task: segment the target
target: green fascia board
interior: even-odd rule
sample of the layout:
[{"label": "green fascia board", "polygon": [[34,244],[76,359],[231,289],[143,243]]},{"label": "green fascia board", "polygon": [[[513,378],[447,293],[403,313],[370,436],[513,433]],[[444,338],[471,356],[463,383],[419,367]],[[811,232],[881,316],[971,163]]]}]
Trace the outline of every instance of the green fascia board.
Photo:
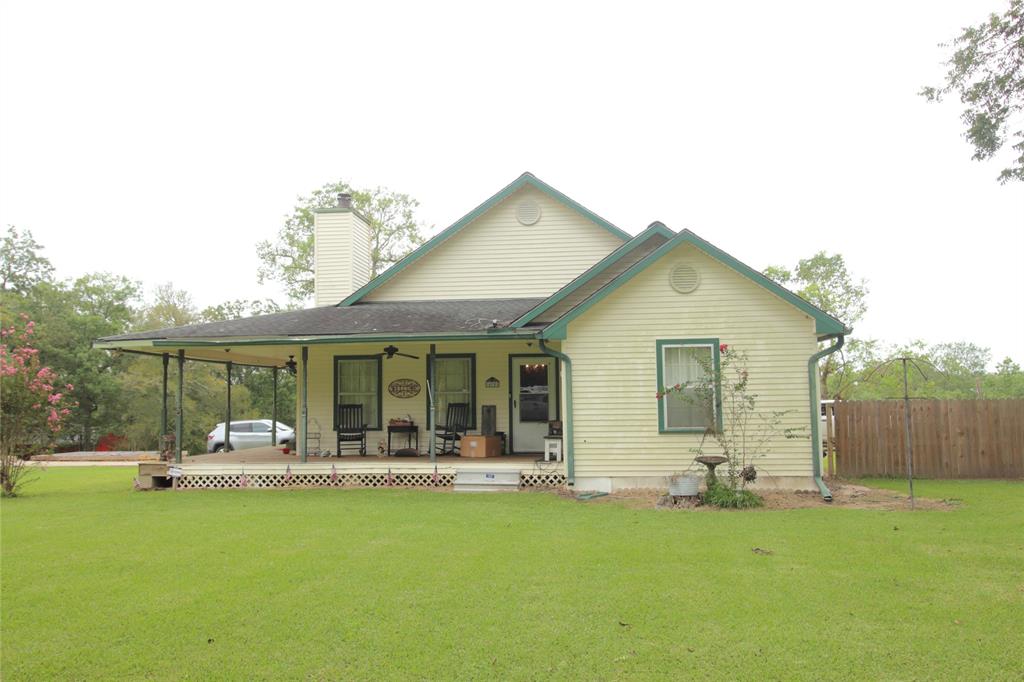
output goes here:
[{"label": "green fascia board", "polygon": [[[656,339],[656,359],[658,390],[665,388],[662,384],[663,372],[663,349],[665,345],[676,346],[711,346],[715,376],[715,417],[716,427],[720,433],[724,430],[723,409],[721,387],[721,373],[720,358],[721,346],[719,338],[690,338],[686,339]],[[665,424],[664,403],[665,398],[658,399],[658,423],[659,433],[668,434],[705,433],[707,427],[684,427],[670,428]]]},{"label": "green fascia board", "polygon": [[[407,340],[435,341],[488,340],[532,339],[538,333],[534,331],[523,333],[508,328],[507,334],[456,333],[405,333],[329,336],[317,337],[278,337],[258,339],[234,338],[204,339],[155,339],[151,341],[153,347],[166,348],[259,346],[336,344]],[[116,349],[120,347],[117,342],[106,342],[93,346],[99,348]]]},{"label": "green fascia board", "polygon": [[688,229],[683,229],[671,239],[586,300],[544,329],[541,338],[564,339],[570,322],[630,280],[637,274],[680,245],[689,244],[794,306],[814,319],[819,338],[833,334],[847,334],[852,330],[840,321],[774,281],[701,238]]},{"label": "green fascia board", "polygon": [[645,242],[650,237],[655,234],[660,234],[670,239],[676,235],[661,222],[656,221],[650,225],[642,232],[615,250],[562,288],[547,299],[512,323],[511,328],[521,328],[529,323],[587,283],[617,261],[630,253]]},{"label": "green fascia board", "polygon": [[347,306],[359,301],[367,294],[384,284],[396,275],[453,236],[490,209],[524,186],[531,186],[581,214],[585,217],[625,242],[632,238],[629,234],[542,181],[531,173],[525,172],[511,183],[450,226],[428,240],[401,260],[340,302],[339,307]]}]

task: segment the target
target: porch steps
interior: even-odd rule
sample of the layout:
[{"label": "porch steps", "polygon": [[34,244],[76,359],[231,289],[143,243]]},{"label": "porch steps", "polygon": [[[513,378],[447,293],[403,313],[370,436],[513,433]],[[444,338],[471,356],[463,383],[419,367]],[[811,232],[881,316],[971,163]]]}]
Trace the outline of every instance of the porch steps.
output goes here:
[{"label": "porch steps", "polygon": [[454,492],[500,492],[517,491],[520,486],[520,473],[511,471],[500,471],[492,472],[476,470],[457,469],[453,487]]}]

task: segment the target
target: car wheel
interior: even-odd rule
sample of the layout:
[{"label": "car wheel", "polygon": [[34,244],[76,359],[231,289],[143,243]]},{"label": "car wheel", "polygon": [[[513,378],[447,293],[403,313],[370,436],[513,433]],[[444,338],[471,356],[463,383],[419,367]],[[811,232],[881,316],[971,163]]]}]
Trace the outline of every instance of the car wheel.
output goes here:
[{"label": "car wheel", "polygon": [[[222,453],[226,451],[224,446],[222,445],[218,445],[215,450],[216,453]],[[234,450],[233,446],[230,450]]]}]

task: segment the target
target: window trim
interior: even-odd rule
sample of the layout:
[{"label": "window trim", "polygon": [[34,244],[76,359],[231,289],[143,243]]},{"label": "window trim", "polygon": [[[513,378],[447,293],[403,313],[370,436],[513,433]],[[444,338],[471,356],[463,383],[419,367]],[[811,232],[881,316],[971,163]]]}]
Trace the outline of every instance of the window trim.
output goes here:
[{"label": "window trim", "polygon": [[[665,348],[674,347],[696,346],[703,347],[710,346],[712,350],[712,356],[713,370],[716,374],[716,380],[714,407],[715,425],[720,433],[723,429],[720,354],[720,338],[686,338],[684,339],[656,339],[656,365],[657,369],[656,384],[656,391],[660,391],[664,380],[664,356]],[[664,402],[672,396],[664,396],[658,400],[658,427],[659,433],[666,434],[689,433],[704,433],[707,427],[669,427],[666,422],[667,415]]]},{"label": "window trim", "polygon": [[[475,430],[477,426],[476,412],[477,392],[476,353],[434,353],[433,359],[470,359],[470,399],[469,422],[466,430]],[[430,411],[430,390],[425,390],[426,422],[428,430],[431,426]],[[431,357],[428,352],[425,369],[425,375],[430,381],[430,363]]]},{"label": "window trim", "polygon": [[377,369],[377,413],[378,421],[374,424],[367,424],[367,431],[382,431],[383,395],[383,381],[382,362],[383,358],[379,355],[334,355],[332,364],[333,373],[332,416],[333,430],[337,431],[338,427],[339,390],[338,379],[338,371],[339,361],[350,360],[375,360]]}]

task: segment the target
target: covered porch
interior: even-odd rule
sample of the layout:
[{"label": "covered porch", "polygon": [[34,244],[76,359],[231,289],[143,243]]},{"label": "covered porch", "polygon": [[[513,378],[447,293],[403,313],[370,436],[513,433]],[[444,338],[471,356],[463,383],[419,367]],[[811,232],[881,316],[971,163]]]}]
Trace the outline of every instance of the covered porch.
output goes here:
[{"label": "covered porch", "polygon": [[[486,301],[487,313],[504,315],[489,320],[463,302],[445,302],[435,314],[447,316],[437,326],[463,328],[456,332],[372,331],[340,335],[231,336],[224,333],[235,330],[213,324],[144,333],[131,338],[100,339],[97,347],[162,357],[164,406],[159,433],[174,433],[172,461],[184,487],[204,481],[212,488],[251,483],[257,475],[270,484],[335,484],[349,474],[367,481],[416,481],[450,481],[460,469],[522,474],[524,483],[571,484],[572,467],[569,375],[556,341],[543,341],[532,332],[509,328],[508,321],[529,302]],[[183,387],[191,362],[214,362],[226,366],[228,382],[222,420],[228,424],[241,418],[231,410],[231,378],[234,367],[261,367],[273,372],[275,391],[280,373],[289,372],[296,377],[296,403],[280,405],[275,393],[273,415],[244,415],[271,420],[275,426],[269,442],[281,444],[276,431],[277,419],[287,422],[294,416],[295,440],[288,455],[275,448],[242,450],[229,437],[222,454],[183,453],[184,424]],[[287,316],[364,315],[372,307],[377,318],[391,320],[399,327],[412,324],[405,316],[418,315],[432,304],[375,304],[270,315],[277,320],[254,319],[270,327],[292,327],[297,323]],[[364,442],[339,441],[343,409],[355,406],[366,431]],[[454,443],[437,437],[450,426],[451,406],[462,406],[465,422],[458,427],[462,438]],[[486,457],[479,459],[460,449],[467,437],[486,437]],[[561,461],[541,462],[547,439],[557,441]],[[168,366],[176,364],[176,387],[168,386]],[[401,450],[405,457],[389,457]]]}]

